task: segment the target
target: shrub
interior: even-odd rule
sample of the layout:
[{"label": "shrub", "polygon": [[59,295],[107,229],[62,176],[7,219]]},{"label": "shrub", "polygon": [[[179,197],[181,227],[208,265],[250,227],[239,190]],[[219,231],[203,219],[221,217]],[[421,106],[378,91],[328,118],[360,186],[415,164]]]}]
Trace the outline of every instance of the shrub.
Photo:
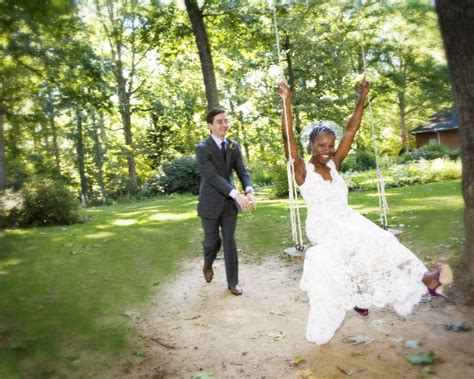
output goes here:
[{"label": "shrub", "polygon": [[373,151],[366,149],[358,149],[352,154],[351,154],[343,161],[341,169],[343,172],[350,171],[363,171],[375,168],[376,167],[375,156]]},{"label": "shrub", "polygon": [[148,198],[156,196],[164,193],[164,190],[162,186],[161,179],[162,175],[158,172],[155,172],[144,184],[141,188],[137,196],[141,198]]},{"label": "shrub", "polygon": [[161,187],[165,193],[186,193],[199,194],[200,174],[195,157],[187,156],[182,156],[184,157],[177,158],[163,164],[161,167],[162,174],[158,180],[156,190],[159,191]]},{"label": "shrub", "polygon": [[424,159],[425,160],[432,160],[440,158],[449,158],[455,161],[460,155],[459,149],[450,149],[444,145],[438,144],[427,144],[416,150],[412,152],[407,152],[402,154],[398,157],[397,162],[401,164],[416,160],[417,161]]},{"label": "shrub", "polygon": [[273,184],[271,193],[273,197],[287,197],[289,193],[289,189],[287,173],[287,166],[280,164],[275,164],[270,167],[269,171],[272,178]]},{"label": "shrub", "polygon": [[44,179],[41,181],[35,181],[26,184],[22,191],[23,202],[20,217],[22,226],[33,225],[39,226],[42,225],[65,225],[75,223],[79,221],[79,202],[74,193],[69,190],[62,182],[49,179]]},{"label": "shrub", "polygon": [[3,226],[32,226],[55,225],[65,225],[79,222],[79,202],[74,194],[67,188],[63,182],[50,179],[37,180],[26,182],[21,191],[16,193],[8,192],[2,198],[2,209],[0,218],[2,219]]},{"label": "shrub", "polygon": [[[444,158],[439,158],[431,161],[425,160],[415,161],[404,164],[395,165],[388,169],[383,169],[383,174],[386,187],[395,187],[422,183],[426,183],[447,180],[457,179],[461,178],[462,173],[460,161],[454,161]],[[345,173],[344,175],[346,182],[351,190],[361,190],[376,189],[377,185],[376,170],[369,170],[371,171]]]},{"label": "shrub", "polygon": [[274,179],[273,174],[268,168],[274,166],[262,160],[258,159],[253,162],[249,167],[251,174],[253,184],[257,186],[265,186],[273,183]]}]

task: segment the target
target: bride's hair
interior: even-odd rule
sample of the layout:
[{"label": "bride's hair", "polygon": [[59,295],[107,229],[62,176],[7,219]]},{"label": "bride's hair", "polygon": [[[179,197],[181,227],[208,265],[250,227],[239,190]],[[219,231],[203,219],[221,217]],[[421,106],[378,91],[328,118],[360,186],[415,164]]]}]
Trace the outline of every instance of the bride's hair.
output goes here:
[{"label": "bride's hair", "polygon": [[300,134],[300,139],[302,146],[306,146],[306,149],[309,154],[311,154],[311,146],[315,139],[321,134],[329,134],[334,137],[336,141],[340,140],[342,137],[344,132],[342,128],[334,122],[330,120],[317,120],[306,125],[303,129]]},{"label": "bride's hair", "polygon": [[318,126],[314,127],[309,135],[309,141],[307,147],[307,151],[310,155],[312,152],[311,146],[313,143],[320,135],[325,134],[330,134],[335,140],[336,138],[336,134],[333,129],[323,125]]}]

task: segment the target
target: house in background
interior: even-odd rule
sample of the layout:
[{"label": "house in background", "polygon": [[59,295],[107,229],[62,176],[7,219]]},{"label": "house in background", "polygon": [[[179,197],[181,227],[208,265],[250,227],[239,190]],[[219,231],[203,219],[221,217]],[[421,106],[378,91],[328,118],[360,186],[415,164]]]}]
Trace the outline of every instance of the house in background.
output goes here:
[{"label": "house in background", "polygon": [[424,124],[411,131],[410,134],[415,136],[417,149],[428,144],[441,144],[451,149],[456,149],[460,147],[458,117],[455,112],[447,113],[439,112],[434,115]]}]

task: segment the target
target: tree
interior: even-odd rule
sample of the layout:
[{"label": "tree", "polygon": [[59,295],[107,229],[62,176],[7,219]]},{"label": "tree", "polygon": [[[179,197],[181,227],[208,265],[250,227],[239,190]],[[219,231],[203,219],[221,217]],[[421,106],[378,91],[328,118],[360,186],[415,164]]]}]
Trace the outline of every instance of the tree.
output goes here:
[{"label": "tree", "polygon": [[5,154],[5,148],[4,127],[4,120],[3,97],[3,84],[4,83],[0,82],[0,194],[6,190],[6,177]]},{"label": "tree", "polygon": [[[373,48],[377,56],[377,68],[384,78],[381,85],[387,93],[392,93],[390,103],[396,103],[398,110],[398,122],[401,141],[401,149],[406,152],[409,147],[409,126],[410,120],[417,120],[449,106],[452,101],[449,95],[446,63],[435,58],[436,53],[441,51],[441,41],[436,26],[434,10],[429,4],[414,2],[386,7],[377,19],[382,20],[382,25],[389,23],[393,24],[389,31],[384,31],[383,27],[378,29],[378,37],[375,41]],[[423,28],[424,32],[420,34],[420,28]]]},{"label": "tree", "polygon": [[[0,67],[0,112],[3,126],[0,132],[0,151],[4,152],[3,160],[0,159],[0,176],[4,181],[0,187],[12,186],[16,187],[18,178],[15,174],[11,176],[12,171],[22,171],[22,175],[28,171],[26,162],[15,162],[12,158],[17,158],[28,149],[21,139],[28,133],[25,129],[27,124],[38,118],[34,115],[25,113],[34,108],[32,101],[32,93],[38,93],[41,86],[44,82],[46,70],[55,54],[54,46],[60,46],[59,40],[70,32],[77,20],[73,15],[77,5],[66,0],[47,2],[41,6],[26,0],[5,0],[0,3],[0,59],[2,63]],[[49,124],[45,121],[42,126],[43,130],[54,127],[54,109],[45,107],[41,113],[50,115]],[[59,167],[59,149],[52,148],[56,163],[56,172]],[[51,152],[44,148],[37,156],[42,158]],[[57,147],[57,140],[54,135],[55,129],[52,138]],[[45,133],[45,141],[49,139],[50,135]],[[54,82],[54,77],[47,81]],[[32,141],[35,136],[33,132]]]},{"label": "tree", "polygon": [[474,284],[474,69],[474,3],[470,0],[436,0],[436,7],[440,27],[445,47],[453,93],[459,117],[459,128],[461,143],[461,151],[463,170],[462,187],[465,206],[464,213],[464,224],[465,232],[464,253],[465,261],[469,269],[471,283]]},{"label": "tree", "polygon": [[193,34],[194,34],[201,64],[201,68],[204,81],[206,96],[209,110],[219,106],[219,99],[215,75],[214,66],[209,40],[204,21],[204,15],[196,0],[185,0],[186,9],[192,25]]}]

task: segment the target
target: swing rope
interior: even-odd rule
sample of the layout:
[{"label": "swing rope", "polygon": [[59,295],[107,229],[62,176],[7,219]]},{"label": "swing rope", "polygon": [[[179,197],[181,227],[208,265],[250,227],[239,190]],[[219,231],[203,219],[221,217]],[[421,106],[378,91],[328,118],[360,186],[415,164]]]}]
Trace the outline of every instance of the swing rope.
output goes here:
[{"label": "swing rope", "polygon": [[[287,141],[288,152],[287,171],[289,198],[290,217],[292,233],[292,238],[295,244],[296,250],[303,251],[304,247],[303,238],[298,200],[298,195],[297,186],[295,178],[294,162],[292,155],[291,146],[289,136],[289,129],[287,120],[286,103],[283,98],[283,112]],[[280,79],[285,81],[285,79],[282,67],[280,45],[275,5],[273,5],[272,8],[274,23],[276,46],[278,61],[278,66],[280,70]]]},{"label": "swing rope", "polygon": [[[372,110],[370,92],[367,96],[369,116],[370,122],[371,140],[374,152],[376,168],[377,187],[380,215],[380,222],[383,229],[388,230],[388,222],[387,218],[388,210],[388,204],[386,199],[384,178],[381,171],[379,163],[378,146],[376,138],[374,117]],[[364,75],[368,78],[367,68],[367,64],[362,32],[359,26],[359,35]],[[360,20],[360,10],[357,6],[357,11],[358,25],[361,25]]]},{"label": "swing rope", "polygon": [[[289,137],[289,131],[286,110],[286,103],[283,98],[284,121],[287,139],[288,152],[287,171],[289,195],[289,204],[292,233],[292,237],[297,249],[303,251],[304,247],[301,226],[301,221],[298,202],[298,196],[297,185],[295,180],[294,161],[291,157],[291,147]],[[385,230],[389,229],[387,216],[388,212],[388,204],[386,198],[384,178],[381,171],[379,162],[378,147],[375,130],[375,123],[371,103],[370,93],[367,97],[370,123],[371,140],[374,152],[376,167],[377,187],[380,216],[380,223]],[[273,17],[275,33],[276,47],[281,80],[285,80],[282,67],[279,35],[278,30],[278,25],[275,5],[272,4]],[[359,27],[359,34],[364,75],[368,78],[367,67],[367,63],[361,29]],[[360,9],[356,6],[359,25],[360,25]]]}]

